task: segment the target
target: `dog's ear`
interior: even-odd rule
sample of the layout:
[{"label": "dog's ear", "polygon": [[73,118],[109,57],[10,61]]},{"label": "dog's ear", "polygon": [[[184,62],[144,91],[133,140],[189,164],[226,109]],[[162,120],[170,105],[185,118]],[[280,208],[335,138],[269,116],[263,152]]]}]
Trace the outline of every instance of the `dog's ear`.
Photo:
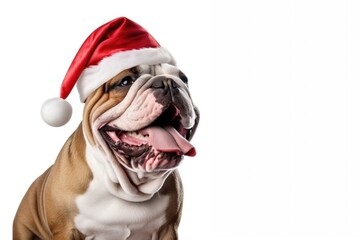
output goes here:
[{"label": "dog's ear", "polygon": [[189,141],[191,140],[195,133],[198,125],[199,123],[200,118],[200,114],[199,110],[195,105],[194,109],[196,117],[195,122],[195,123],[192,129],[189,137]]}]

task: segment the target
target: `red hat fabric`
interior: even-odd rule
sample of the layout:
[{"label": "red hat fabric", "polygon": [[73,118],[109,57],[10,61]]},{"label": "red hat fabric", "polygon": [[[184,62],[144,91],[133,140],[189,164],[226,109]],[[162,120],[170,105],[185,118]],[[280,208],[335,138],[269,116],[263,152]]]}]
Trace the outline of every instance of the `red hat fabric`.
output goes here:
[{"label": "red hat fabric", "polygon": [[[61,85],[60,98],[65,99],[69,95],[75,84],[77,84],[77,88],[80,96],[80,99],[83,103],[89,95],[100,86],[123,70],[142,64],[154,64],[167,63],[175,65],[175,61],[169,51],[163,47],[141,26],[127,18],[123,17],[119,17],[101,26],[91,33],[79,49],[68,70]],[[49,109],[51,116],[47,117],[46,111],[42,109],[42,116],[45,122],[53,126],[60,126],[66,124],[62,120],[58,123],[48,123],[47,118],[54,119],[56,114],[56,106],[52,107],[52,104],[46,103],[46,109]],[[70,117],[65,117],[59,113],[60,119],[70,119]],[[66,112],[69,112],[67,108]]]}]

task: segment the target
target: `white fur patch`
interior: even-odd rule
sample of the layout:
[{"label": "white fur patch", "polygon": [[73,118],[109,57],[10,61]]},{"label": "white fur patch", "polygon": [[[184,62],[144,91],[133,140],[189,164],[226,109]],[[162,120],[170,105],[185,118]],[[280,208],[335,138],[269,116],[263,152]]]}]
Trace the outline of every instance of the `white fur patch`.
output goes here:
[{"label": "white fur patch", "polygon": [[76,198],[76,202],[79,212],[75,219],[75,224],[76,228],[90,239],[103,240],[114,240],[157,239],[157,232],[162,225],[166,222],[165,211],[169,203],[169,196],[156,194],[149,200],[138,202],[127,201],[112,194],[108,189],[107,182],[106,171],[98,161],[107,161],[104,159],[96,159],[96,155],[91,148],[87,146],[86,156],[88,164],[93,173],[93,178],[86,192],[82,195]]}]

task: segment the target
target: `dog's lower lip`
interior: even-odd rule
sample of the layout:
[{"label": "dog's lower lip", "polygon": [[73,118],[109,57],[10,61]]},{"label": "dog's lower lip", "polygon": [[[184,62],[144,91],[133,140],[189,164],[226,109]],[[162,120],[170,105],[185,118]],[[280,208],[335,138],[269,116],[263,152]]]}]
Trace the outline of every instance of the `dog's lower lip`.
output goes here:
[{"label": "dog's lower lip", "polygon": [[144,144],[139,146],[131,146],[125,143],[120,142],[116,142],[114,145],[114,147],[117,151],[121,151],[125,154],[130,157],[138,157],[149,151],[150,146],[148,144]]}]

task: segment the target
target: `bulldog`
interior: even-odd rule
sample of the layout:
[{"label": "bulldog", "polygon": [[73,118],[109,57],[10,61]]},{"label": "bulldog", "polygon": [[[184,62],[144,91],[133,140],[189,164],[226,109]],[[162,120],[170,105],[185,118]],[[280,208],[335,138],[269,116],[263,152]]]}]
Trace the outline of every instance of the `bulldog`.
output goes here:
[{"label": "bulldog", "polygon": [[177,230],[181,216],[183,193],[181,181],[177,168],[185,156],[194,156],[196,152],[190,141],[194,135],[199,121],[199,113],[190,96],[187,77],[175,65],[164,63],[151,65],[138,65],[122,71],[101,85],[86,98],[83,113],[83,119],[80,125],[64,144],[54,164],[33,182],[24,197],[15,216],[13,228],[13,240],[40,239],[76,239],[133,240],[178,239]]}]

